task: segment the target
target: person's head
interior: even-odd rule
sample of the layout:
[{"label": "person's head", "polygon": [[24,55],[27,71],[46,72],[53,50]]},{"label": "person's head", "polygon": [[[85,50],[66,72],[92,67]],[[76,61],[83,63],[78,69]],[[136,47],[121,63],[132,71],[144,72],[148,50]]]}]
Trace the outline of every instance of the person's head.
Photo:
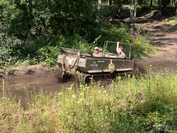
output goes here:
[{"label": "person's head", "polygon": [[99,48],[97,47],[94,48],[94,53],[97,54],[100,52]]}]

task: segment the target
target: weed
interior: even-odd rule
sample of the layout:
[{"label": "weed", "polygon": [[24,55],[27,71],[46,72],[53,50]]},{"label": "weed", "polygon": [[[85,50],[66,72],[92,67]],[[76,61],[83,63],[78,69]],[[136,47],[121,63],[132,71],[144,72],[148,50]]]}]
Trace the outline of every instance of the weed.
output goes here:
[{"label": "weed", "polygon": [[[80,84],[79,88],[73,89],[73,86],[67,88],[63,88],[60,92],[53,94],[48,94],[42,91],[40,93],[33,96],[28,103],[26,110],[21,109],[21,102],[16,103],[14,100],[6,98],[6,100],[0,99],[0,106],[1,110],[0,113],[1,125],[0,131],[3,132],[53,132],[171,132],[176,131],[177,124],[177,113],[176,109],[177,101],[177,93],[176,89],[177,85],[176,81],[177,77],[176,75],[167,74],[162,76],[157,74],[153,76],[148,75],[144,78],[136,79],[135,77],[129,78],[123,80],[119,77],[110,84],[109,89],[100,87],[92,81],[90,85]],[[3,92],[2,97],[5,97],[5,87],[3,84]]]}]

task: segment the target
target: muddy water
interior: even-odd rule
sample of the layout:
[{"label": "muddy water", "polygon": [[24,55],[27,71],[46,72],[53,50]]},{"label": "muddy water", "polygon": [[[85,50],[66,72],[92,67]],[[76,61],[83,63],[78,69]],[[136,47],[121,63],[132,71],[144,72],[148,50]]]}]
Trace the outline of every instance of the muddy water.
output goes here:
[{"label": "muddy water", "polygon": [[146,62],[144,62],[138,63],[145,68],[147,73],[164,74],[169,74],[167,73],[173,74],[177,73],[177,62],[166,61],[162,62],[150,62],[152,63]]},{"label": "muddy water", "polygon": [[[55,76],[54,73],[55,72],[49,72],[42,75],[35,75],[35,74],[20,76],[10,76],[3,79],[1,78],[0,81],[0,92],[1,94],[3,89],[4,89],[5,95],[6,97],[13,98],[15,97],[18,102],[20,100],[23,107],[25,107],[26,104],[32,95],[39,93],[42,89],[42,91],[48,93],[53,94],[60,91],[62,88],[66,88],[71,86],[71,85],[75,83],[76,82],[71,81],[63,83],[57,81]],[[151,62],[151,63],[144,61],[145,62],[140,62],[139,65],[143,66],[146,70],[147,72],[152,74],[157,73],[163,74],[168,73],[173,73],[173,74],[177,72],[177,62],[172,62],[168,61],[162,62]],[[3,81],[4,79],[4,87],[3,86]],[[106,81],[101,81],[104,82],[108,82]]]},{"label": "muddy water", "polygon": [[51,72],[44,75],[33,75],[17,76],[13,76],[5,77],[3,80],[1,77],[0,82],[0,92],[1,94],[4,93],[6,97],[11,98],[15,98],[17,102],[20,100],[23,107],[25,107],[25,106],[28,101],[32,96],[33,95],[37,94],[41,91],[48,94],[53,94],[59,91],[63,88],[70,87],[71,83],[72,82],[62,83],[57,81],[55,77],[53,72]]}]

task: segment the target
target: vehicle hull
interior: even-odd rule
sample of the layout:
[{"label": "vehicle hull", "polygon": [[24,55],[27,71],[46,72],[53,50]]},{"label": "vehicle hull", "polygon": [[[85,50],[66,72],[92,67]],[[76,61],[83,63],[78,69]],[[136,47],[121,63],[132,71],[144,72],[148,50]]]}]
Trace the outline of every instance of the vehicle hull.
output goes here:
[{"label": "vehicle hull", "polygon": [[[98,73],[96,74],[102,73],[100,74],[107,73],[115,73],[124,72],[133,71],[134,69],[134,64],[135,64],[134,60],[118,58],[104,57],[82,57],[74,55],[70,55],[62,54],[63,55],[58,55],[58,59],[57,62],[60,68],[61,67],[62,68],[64,64],[65,66],[66,67],[70,67],[74,65],[78,65],[77,66],[72,68],[76,69],[74,68],[78,69],[76,70],[83,73],[91,74]],[[110,66],[113,66],[112,70],[110,70]]]}]

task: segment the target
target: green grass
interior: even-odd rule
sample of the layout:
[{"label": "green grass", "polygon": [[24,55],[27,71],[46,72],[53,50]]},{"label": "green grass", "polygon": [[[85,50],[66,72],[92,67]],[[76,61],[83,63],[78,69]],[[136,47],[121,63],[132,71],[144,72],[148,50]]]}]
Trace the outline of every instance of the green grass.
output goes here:
[{"label": "green grass", "polygon": [[[134,78],[122,79],[119,77],[108,87],[104,88],[99,86],[93,82],[90,86],[81,84],[79,88],[64,88],[59,92],[53,95],[47,95],[42,92],[33,96],[28,103],[26,111],[20,106],[20,102],[18,103],[5,97],[4,93],[2,95],[0,99],[0,132],[13,133],[25,132],[26,133],[52,133],[61,132],[86,133],[97,132],[109,133],[122,132],[120,133],[129,132],[177,132],[177,83],[177,75],[168,74],[161,76],[162,75],[147,76],[143,78],[136,79]],[[2,88],[5,93],[5,87]]]}]

